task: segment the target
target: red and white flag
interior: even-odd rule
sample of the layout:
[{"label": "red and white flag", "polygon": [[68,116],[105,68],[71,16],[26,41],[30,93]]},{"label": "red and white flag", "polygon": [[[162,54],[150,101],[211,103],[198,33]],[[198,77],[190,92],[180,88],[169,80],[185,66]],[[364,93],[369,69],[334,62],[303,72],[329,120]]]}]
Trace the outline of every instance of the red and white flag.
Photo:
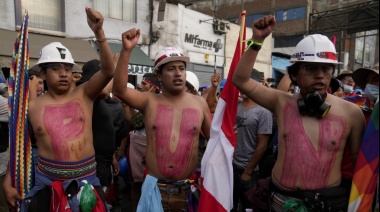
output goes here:
[{"label": "red and white flag", "polygon": [[236,144],[236,137],[234,131],[234,126],[237,113],[237,107],[239,91],[237,89],[232,83],[232,77],[243,53],[245,48],[245,43],[244,43],[246,31],[245,22],[246,13],[243,11],[240,17],[240,32],[227,80],[225,84],[215,112],[212,121],[210,135],[206,150],[201,163],[201,169],[202,187],[198,209],[201,212],[215,212],[230,211],[233,206],[233,172],[232,163],[233,155]]},{"label": "red and white flag", "polygon": [[335,47],[336,45],[337,36],[335,33],[331,39],[331,41],[334,45]]}]

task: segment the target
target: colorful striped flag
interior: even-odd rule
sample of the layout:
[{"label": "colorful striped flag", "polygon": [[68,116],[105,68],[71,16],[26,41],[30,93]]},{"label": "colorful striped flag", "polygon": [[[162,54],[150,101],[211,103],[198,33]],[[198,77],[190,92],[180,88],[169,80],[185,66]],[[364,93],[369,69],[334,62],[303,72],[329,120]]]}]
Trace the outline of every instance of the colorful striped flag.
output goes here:
[{"label": "colorful striped flag", "polygon": [[14,46],[9,82],[9,95],[8,99],[9,113],[9,125],[10,159],[9,166],[12,182],[12,186],[17,189],[22,198],[24,198],[33,185],[32,179],[33,173],[32,164],[32,153],[28,130],[28,121],[27,114],[29,94],[28,86],[29,84],[28,70],[29,62],[28,27],[28,14],[26,13],[21,27],[18,33]]},{"label": "colorful striped flag", "polygon": [[372,203],[374,199],[374,195],[378,181],[379,167],[379,103],[376,104],[372,112],[370,120],[368,124],[362,141],[355,168],[349,203],[349,211],[371,211]]},{"label": "colorful striped flag", "polygon": [[202,187],[198,209],[201,212],[207,212],[211,211],[215,212],[230,211],[233,206],[233,175],[232,160],[234,151],[236,144],[236,139],[234,131],[234,126],[237,113],[237,107],[239,91],[237,89],[232,83],[232,77],[245,48],[245,43],[244,43],[246,31],[245,20],[246,14],[244,10],[240,18],[240,32],[239,37],[232,62],[230,68],[229,74],[215,111],[211,126],[210,138],[207,145],[206,151],[203,157],[201,165],[201,176],[203,180]]}]

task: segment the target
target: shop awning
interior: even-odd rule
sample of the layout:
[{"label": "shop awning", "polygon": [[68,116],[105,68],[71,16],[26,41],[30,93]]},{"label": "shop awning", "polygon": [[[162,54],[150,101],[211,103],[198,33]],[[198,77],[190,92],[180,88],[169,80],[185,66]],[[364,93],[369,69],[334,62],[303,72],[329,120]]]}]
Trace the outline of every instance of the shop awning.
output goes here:
[{"label": "shop awning", "polygon": [[285,74],[287,71],[287,67],[293,64],[289,62],[289,59],[283,57],[273,56],[272,54],[272,65],[273,69],[282,73],[283,74]]},{"label": "shop awning", "polygon": [[[154,67],[154,63],[153,60],[148,57],[139,47],[135,47],[132,51],[132,54],[130,59],[130,63],[132,64],[148,66]],[[114,43],[109,43],[111,49],[113,53],[119,53],[123,45]]]},{"label": "shop awning", "polygon": [[[140,48],[136,46],[132,51],[132,53],[129,62],[129,73],[132,74],[140,74],[151,73],[153,70],[154,65],[154,61],[153,60],[149,58],[149,56],[144,53]],[[113,43],[109,43],[111,49],[113,53],[119,53],[122,47],[122,44]]]},{"label": "shop awning", "polygon": [[[81,66],[88,61],[99,57],[96,51],[91,45],[89,41],[80,39],[74,39],[59,37],[37,34],[29,33],[29,46],[30,56],[29,65],[30,67],[36,63],[38,59],[40,51],[44,46],[52,42],[60,42],[70,50],[76,63]],[[0,67],[10,67],[13,51],[13,46],[17,36],[18,31],[12,31],[0,29]]]}]

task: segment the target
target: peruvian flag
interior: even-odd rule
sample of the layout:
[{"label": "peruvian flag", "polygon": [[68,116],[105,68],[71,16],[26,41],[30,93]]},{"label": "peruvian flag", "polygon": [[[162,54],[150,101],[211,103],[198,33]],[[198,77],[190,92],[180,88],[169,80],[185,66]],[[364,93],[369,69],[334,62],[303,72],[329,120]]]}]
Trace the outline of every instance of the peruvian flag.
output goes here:
[{"label": "peruvian flag", "polygon": [[334,45],[335,47],[336,45],[337,36],[335,33],[331,39],[331,41]]},{"label": "peruvian flag", "polygon": [[244,43],[246,31],[245,22],[246,13],[243,11],[240,17],[240,32],[239,37],[229,72],[228,77],[217,105],[211,125],[210,138],[208,142],[206,150],[201,163],[201,169],[202,187],[198,209],[201,212],[208,212],[210,211],[215,212],[230,211],[233,206],[233,172],[232,163],[233,155],[236,144],[236,137],[234,132],[234,128],[237,111],[237,107],[239,91],[237,89],[232,83],[232,77],[245,48],[245,43]]}]

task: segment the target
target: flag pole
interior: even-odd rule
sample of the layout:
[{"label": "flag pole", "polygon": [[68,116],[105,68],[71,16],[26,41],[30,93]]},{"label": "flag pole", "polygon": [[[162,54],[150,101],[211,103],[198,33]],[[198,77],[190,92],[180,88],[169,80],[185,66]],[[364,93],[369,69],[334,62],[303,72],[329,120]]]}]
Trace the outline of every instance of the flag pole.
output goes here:
[{"label": "flag pole", "polygon": [[[9,159],[9,168],[12,184],[12,186],[16,189],[23,200],[33,185],[33,180],[34,170],[32,166],[32,152],[28,129],[28,116],[27,112],[28,108],[29,92],[29,79],[28,75],[29,57],[28,30],[28,11],[25,10],[24,18],[16,39],[14,45],[9,81],[8,112],[9,110]],[[18,204],[17,210],[20,211],[20,204]]]},{"label": "flag pole", "polygon": [[210,136],[201,164],[201,176],[202,188],[198,208],[198,212],[206,212],[210,211],[217,212],[229,212],[233,207],[233,170],[232,163],[233,155],[236,144],[236,137],[234,131],[234,125],[236,120],[238,99],[239,92],[232,82],[232,77],[243,53],[245,49],[245,34],[246,30],[245,23],[245,11],[243,11],[240,17],[240,29],[232,62],[231,63],[227,79],[223,91],[219,100],[211,123]]},{"label": "flag pole", "polygon": [[241,21],[240,25],[239,38],[239,43],[241,52],[241,56],[245,48],[243,48],[243,46],[244,42],[243,42],[245,38],[244,34],[245,32],[245,28],[246,14],[246,10],[243,10],[241,14],[242,17],[240,23]]}]

